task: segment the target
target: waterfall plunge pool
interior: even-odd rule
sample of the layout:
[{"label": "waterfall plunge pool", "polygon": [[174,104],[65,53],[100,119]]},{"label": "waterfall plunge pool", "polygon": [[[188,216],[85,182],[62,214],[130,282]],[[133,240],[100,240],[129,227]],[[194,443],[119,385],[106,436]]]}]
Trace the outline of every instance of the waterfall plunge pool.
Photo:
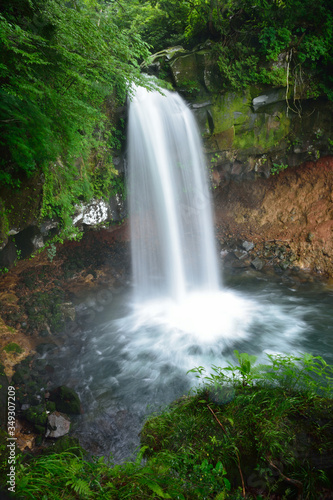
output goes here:
[{"label": "waterfall plunge pool", "polygon": [[305,352],[323,356],[327,362],[333,363],[333,290],[322,284],[304,284],[291,280],[287,283],[278,278],[267,277],[262,273],[235,275],[225,271],[223,290],[210,294],[193,293],[181,307],[169,300],[154,300],[140,306],[133,304],[133,290],[129,287],[124,288],[96,314],[93,322],[87,322],[80,336],[68,337],[64,345],[47,354],[47,362],[55,367],[52,383],[57,385],[64,384],[73,387],[80,395],[84,413],[73,421],[73,433],[80,439],[80,443],[93,454],[107,456],[112,455],[115,462],[121,462],[130,457],[139,445],[139,433],[146,417],[185,394],[197,381],[193,374],[186,375],[186,371],[196,366],[205,366],[208,373],[211,365],[226,366],[228,361],[234,362],[233,349],[257,355],[259,360],[265,360],[265,353],[275,353],[296,354]]}]

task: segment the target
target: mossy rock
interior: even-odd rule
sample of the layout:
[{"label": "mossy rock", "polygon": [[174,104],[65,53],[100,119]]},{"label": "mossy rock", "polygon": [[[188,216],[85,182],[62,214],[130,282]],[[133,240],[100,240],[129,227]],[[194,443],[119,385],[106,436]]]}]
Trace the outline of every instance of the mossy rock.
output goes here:
[{"label": "mossy rock", "polygon": [[198,73],[196,57],[195,53],[189,53],[177,58],[172,62],[170,66],[175,83],[178,86],[182,86],[189,81],[198,82]]},{"label": "mossy rock", "polygon": [[61,305],[64,300],[64,291],[59,288],[54,288],[50,293],[42,292],[36,292],[21,298],[19,302],[24,308],[25,312],[29,317],[29,325],[28,332],[40,331],[45,328],[45,324],[48,324],[53,332],[58,332],[63,329],[65,320],[62,312],[61,311]]},{"label": "mossy rock", "polygon": [[10,342],[10,343],[6,345],[3,349],[5,352],[9,353],[13,352],[19,354],[20,354],[24,351],[23,350],[18,344],[14,342]]},{"label": "mossy rock", "polygon": [[57,411],[67,414],[81,414],[81,405],[80,400],[77,394],[73,389],[66,386],[60,386],[51,392],[50,397],[50,401],[56,402],[55,403]]},{"label": "mossy rock", "polygon": [[23,412],[23,415],[25,419],[29,422],[33,424],[37,432],[41,434],[45,432],[45,429],[47,421],[47,414],[44,405],[41,404],[36,406],[32,406],[28,409]]},{"label": "mossy rock", "polygon": [[19,385],[23,383],[26,383],[30,378],[30,371],[28,367],[22,366],[18,366],[12,378],[12,381],[14,385]]},{"label": "mossy rock", "polygon": [[248,154],[260,154],[270,151],[274,151],[282,149],[287,146],[285,142],[286,138],[290,132],[291,120],[287,113],[287,109],[285,103],[279,101],[271,105],[271,108],[265,107],[265,112],[256,112],[253,110],[250,89],[245,91],[237,92],[227,92],[220,95],[214,96],[211,108],[211,112],[214,132],[209,143],[215,142],[220,150],[228,149],[232,148],[237,150],[244,151]]}]

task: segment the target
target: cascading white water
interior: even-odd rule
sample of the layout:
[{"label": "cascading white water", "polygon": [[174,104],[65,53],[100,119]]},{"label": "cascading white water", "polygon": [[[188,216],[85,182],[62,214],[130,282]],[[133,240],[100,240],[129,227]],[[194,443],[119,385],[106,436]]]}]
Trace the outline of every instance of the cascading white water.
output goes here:
[{"label": "cascading white water", "polygon": [[189,108],[178,94],[163,90],[163,94],[157,91],[149,91],[138,87],[130,105],[128,134],[129,170],[129,200],[130,208],[133,275],[136,297],[139,301],[159,297],[167,297],[178,303],[182,302],[190,291],[197,290],[208,292],[218,291],[219,286],[219,272],[214,244],[213,226],[209,190],[207,185],[206,172],[199,132],[194,118]]},{"label": "cascading white water", "polygon": [[[263,328],[263,320],[271,310],[268,304],[263,305],[252,299],[222,286],[214,241],[212,212],[201,139],[195,120],[189,108],[178,94],[163,90],[163,94],[157,91],[149,92],[143,88],[137,88],[130,104],[128,132],[129,176],[129,196],[134,293],[134,302],[130,315],[119,320],[119,332],[125,332],[130,338],[127,348],[135,372],[145,371],[144,379],[154,377],[166,365],[191,369],[200,357],[200,364],[220,363],[220,357],[229,346],[249,339],[255,331]],[[289,318],[288,328],[282,328],[290,338],[304,326]],[[285,314],[277,308],[274,315],[279,324],[285,324]],[[146,362],[143,369],[142,358]]]}]

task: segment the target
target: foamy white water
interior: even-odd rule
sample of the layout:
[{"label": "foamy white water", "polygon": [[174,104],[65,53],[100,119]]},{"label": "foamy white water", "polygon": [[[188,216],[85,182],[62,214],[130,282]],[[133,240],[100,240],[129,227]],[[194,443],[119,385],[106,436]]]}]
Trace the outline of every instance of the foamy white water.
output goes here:
[{"label": "foamy white water", "polygon": [[[162,375],[165,364],[184,371],[198,364],[212,365],[218,363],[230,347],[241,341],[259,342],[261,331],[272,332],[270,343],[266,347],[280,353],[280,345],[292,345],[293,336],[305,330],[305,325],[297,313],[291,317],[278,307],[267,307],[248,297],[242,296],[234,291],[224,289],[219,279],[220,273],[214,241],[212,212],[205,164],[203,156],[201,139],[192,112],[178,94],[163,90],[163,94],[138,88],[130,105],[128,134],[129,174],[129,195],[134,296],[131,313],[118,322],[119,331],[124,333],[126,340],[126,351],[131,360],[134,371]],[[282,343],[273,337],[277,334],[281,335]],[[253,335],[257,331],[257,340]]]}]

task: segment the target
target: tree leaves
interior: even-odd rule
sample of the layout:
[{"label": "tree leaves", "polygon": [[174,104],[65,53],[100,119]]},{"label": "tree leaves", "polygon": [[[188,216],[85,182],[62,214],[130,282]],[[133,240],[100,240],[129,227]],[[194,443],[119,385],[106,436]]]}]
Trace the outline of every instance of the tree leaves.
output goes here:
[{"label": "tree leaves", "polygon": [[124,99],[129,80],[141,80],[138,59],[148,55],[147,45],[137,36],[121,32],[111,16],[109,7],[94,0],[78,0],[73,3],[64,3],[59,0],[22,0],[19,5],[7,6],[0,16],[0,42],[2,46],[0,57],[1,79],[0,130],[2,138],[0,146],[2,171],[8,174],[1,179],[15,184],[22,173],[29,174],[35,167],[47,171],[49,162],[61,157],[64,164],[73,162],[76,156],[87,154],[92,145],[94,131],[108,120],[102,105],[106,97],[112,95],[118,95],[118,102]]}]

